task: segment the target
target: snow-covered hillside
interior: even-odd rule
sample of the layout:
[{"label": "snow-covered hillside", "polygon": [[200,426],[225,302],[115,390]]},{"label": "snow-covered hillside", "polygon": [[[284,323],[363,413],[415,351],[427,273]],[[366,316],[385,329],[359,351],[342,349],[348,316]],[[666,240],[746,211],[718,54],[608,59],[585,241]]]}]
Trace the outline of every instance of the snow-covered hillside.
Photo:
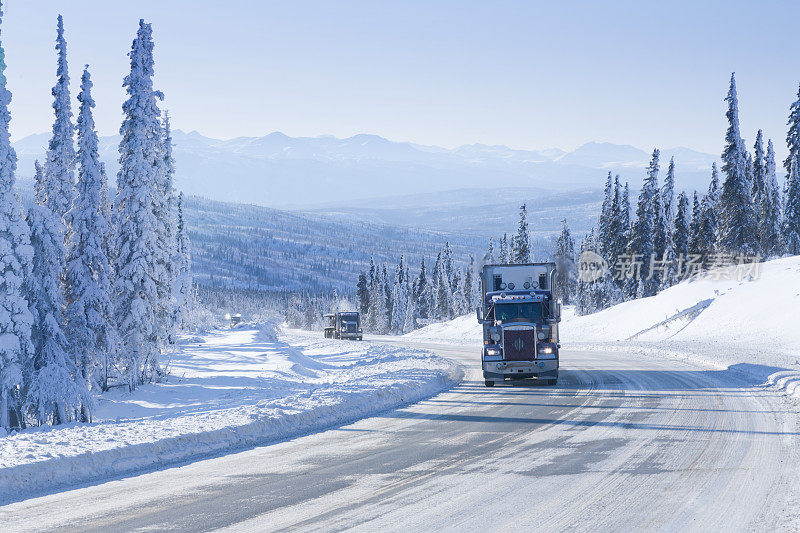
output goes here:
[{"label": "snow-covered hillside", "polygon": [[200,338],[190,339],[169,363],[170,376],[164,382],[141,385],[133,393],[117,389],[101,395],[95,419],[91,424],[76,423],[27,429],[0,439],[0,501],[18,498],[20,494],[171,463],[239,447],[257,445],[352,421],[375,413],[429,397],[461,379],[461,370],[449,361],[420,350],[378,344],[328,340],[294,331],[277,336],[270,325],[212,332]]},{"label": "snow-covered hillside", "polygon": [[[717,365],[766,365],[777,369],[800,370],[800,255],[763,263],[757,276],[745,276],[739,281],[735,268],[678,284],[652,297],[626,302],[587,316],[576,316],[566,308],[560,328],[562,344],[567,349],[589,344],[612,344],[646,350],[659,350],[676,355],[685,355]],[[435,342],[480,343],[481,331],[473,313],[442,324],[434,324],[408,334],[408,338]]]}]

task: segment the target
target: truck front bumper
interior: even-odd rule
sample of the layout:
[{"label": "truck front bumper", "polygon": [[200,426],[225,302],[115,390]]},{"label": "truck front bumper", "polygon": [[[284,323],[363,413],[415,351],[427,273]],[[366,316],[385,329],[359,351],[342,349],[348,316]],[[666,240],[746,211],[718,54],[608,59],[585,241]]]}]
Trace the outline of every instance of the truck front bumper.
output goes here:
[{"label": "truck front bumper", "polygon": [[491,378],[496,379],[515,378],[520,379],[534,377],[540,374],[554,372],[558,370],[558,359],[542,359],[544,360],[522,361],[509,361],[483,362],[482,366],[483,370],[484,378],[490,379]]}]

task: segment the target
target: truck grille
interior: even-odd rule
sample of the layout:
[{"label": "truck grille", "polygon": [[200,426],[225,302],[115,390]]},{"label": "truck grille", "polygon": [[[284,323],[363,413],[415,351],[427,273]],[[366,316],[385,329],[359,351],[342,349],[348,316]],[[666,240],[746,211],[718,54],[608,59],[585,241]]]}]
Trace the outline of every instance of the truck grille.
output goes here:
[{"label": "truck grille", "polygon": [[504,341],[504,359],[511,361],[529,361],[535,358],[536,345],[535,328],[514,329],[506,328],[503,333]]}]

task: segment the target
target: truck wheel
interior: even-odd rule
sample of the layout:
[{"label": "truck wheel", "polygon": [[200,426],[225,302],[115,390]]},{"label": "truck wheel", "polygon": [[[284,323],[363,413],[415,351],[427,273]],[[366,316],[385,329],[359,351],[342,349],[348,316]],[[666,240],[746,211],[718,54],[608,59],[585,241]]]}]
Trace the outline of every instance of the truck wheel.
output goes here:
[{"label": "truck wheel", "polygon": [[495,383],[494,381],[489,380],[485,380],[485,386],[488,387],[493,387]]}]

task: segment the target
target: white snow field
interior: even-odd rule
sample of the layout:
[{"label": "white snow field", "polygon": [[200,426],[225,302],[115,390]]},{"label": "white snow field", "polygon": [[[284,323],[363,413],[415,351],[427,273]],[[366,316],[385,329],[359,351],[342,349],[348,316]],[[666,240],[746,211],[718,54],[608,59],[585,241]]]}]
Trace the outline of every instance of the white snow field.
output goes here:
[{"label": "white snow field", "polygon": [[[800,391],[800,353],[800,255],[764,262],[756,273],[749,267],[735,267],[675,285],[653,297],[626,302],[587,316],[576,316],[573,309],[565,308],[560,328],[562,344],[566,349],[616,349],[690,358],[720,368],[730,367],[753,375],[792,393]],[[405,335],[406,339],[418,341],[469,344],[481,341],[481,329],[473,313],[445,323],[434,324]]]},{"label": "white snow field", "polygon": [[17,500],[29,494],[148,468],[155,468],[196,457],[275,441],[346,423],[431,396],[454,385],[464,374],[457,365],[423,350],[361,342],[328,340],[286,331],[278,336],[270,325],[215,331],[184,344],[171,360],[169,378],[162,383],[141,386],[132,393],[117,389],[101,396],[94,423],[32,428],[0,438],[0,501]]}]

